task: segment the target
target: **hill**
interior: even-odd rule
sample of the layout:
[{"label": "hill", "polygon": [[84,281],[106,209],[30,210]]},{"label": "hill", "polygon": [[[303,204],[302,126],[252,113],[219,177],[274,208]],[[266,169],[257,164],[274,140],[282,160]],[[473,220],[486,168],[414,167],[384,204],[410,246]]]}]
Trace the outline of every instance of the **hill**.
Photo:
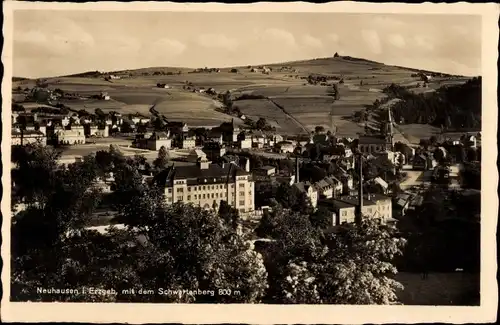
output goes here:
[{"label": "hill", "polygon": [[[444,85],[463,84],[468,78],[432,73],[434,77],[424,84],[417,70],[387,65],[364,59],[348,57],[332,57],[265,65],[224,68],[198,68],[155,67],[111,72],[121,78],[106,81],[103,73],[90,72],[69,76],[44,79],[51,89],[59,89],[66,93],[74,93],[76,98],[83,98],[106,91],[111,97],[110,101],[82,99],[61,100],[64,104],[72,108],[92,110],[98,108],[128,112],[149,113],[149,107],[154,103],[158,103],[156,109],[170,119],[183,120],[193,126],[211,126],[232,118],[229,112],[224,110],[220,96],[205,93],[209,89],[217,95],[230,91],[234,107],[246,117],[256,120],[262,116],[282,134],[295,134],[304,132],[304,127],[310,130],[319,125],[330,129],[332,119],[340,135],[352,136],[363,130],[363,125],[344,118],[385,97],[383,89],[392,84],[403,86],[413,93],[430,93]],[[13,87],[29,88],[36,86],[36,80],[13,80]],[[335,83],[338,91],[338,97],[332,96],[332,88]],[[158,83],[168,85],[168,89],[156,87]]]}]

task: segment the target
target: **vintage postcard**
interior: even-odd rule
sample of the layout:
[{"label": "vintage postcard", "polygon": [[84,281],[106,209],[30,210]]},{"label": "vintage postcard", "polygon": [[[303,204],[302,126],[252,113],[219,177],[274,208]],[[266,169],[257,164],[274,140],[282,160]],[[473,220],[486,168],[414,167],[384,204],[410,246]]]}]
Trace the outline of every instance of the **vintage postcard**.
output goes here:
[{"label": "vintage postcard", "polygon": [[343,2],[324,4],[292,3],[255,3],[250,5],[97,2],[81,3],[6,2],[4,8],[2,143],[2,216],[2,321],[49,322],[236,324],[474,323],[496,321],[497,298],[495,234],[498,212],[496,159],[498,8],[497,4],[378,4]]}]

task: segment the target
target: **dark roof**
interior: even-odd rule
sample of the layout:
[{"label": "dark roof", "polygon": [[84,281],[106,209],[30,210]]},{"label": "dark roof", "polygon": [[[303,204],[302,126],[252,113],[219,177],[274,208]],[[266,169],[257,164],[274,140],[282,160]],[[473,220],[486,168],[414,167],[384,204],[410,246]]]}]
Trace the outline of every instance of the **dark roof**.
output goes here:
[{"label": "dark roof", "polygon": [[178,167],[174,165],[159,173],[154,179],[162,186],[171,186],[173,181],[179,179],[187,179],[188,185],[205,184],[212,184],[219,183],[234,182],[236,176],[251,175],[235,164],[231,163],[223,166],[223,167],[217,164],[210,164],[208,168],[202,170],[198,165],[190,166],[180,166]]},{"label": "dark roof", "polygon": [[151,135],[150,139],[154,140],[164,138],[168,138],[168,134],[165,132],[155,132]]},{"label": "dark roof", "polygon": [[369,136],[363,135],[359,137],[359,144],[384,144],[389,143],[388,139],[384,138],[386,137],[378,136]]},{"label": "dark roof", "polygon": [[24,130],[23,132],[16,130],[12,129],[12,131],[11,135],[14,136],[19,136],[24,135],[22,136],[39,135],[44,136],[44,135],[41,131],[37,130]]},{"label": "dark roof", "polygon": [[320,201],[320,204],[339,209],[346,208],[355,208],[356,205],[336,199],[332,199],[325,199]]},{"label": "dark roof", "polygon": [[181,122],[168,122],[167,125],[167,127],[172,128],[183,128],[186,124],[187,123]]}]

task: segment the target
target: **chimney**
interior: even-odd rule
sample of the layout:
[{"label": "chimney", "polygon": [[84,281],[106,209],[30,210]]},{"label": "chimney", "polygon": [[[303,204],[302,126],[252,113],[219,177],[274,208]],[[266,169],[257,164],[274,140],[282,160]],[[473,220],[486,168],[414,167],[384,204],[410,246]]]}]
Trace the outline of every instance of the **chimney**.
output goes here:
[{"label": "chimney", "polygon": [[362,219],[363,201],[363,181],[362,160],[362,154],[359,154],[359,176],[358,197],[358,203],[356,217],[356,223],[360,223]]},{"label": "chimney", "polygon": [[296,183],[299,183],[299,173],[300,169],[298,155],[296,157],[296,174],[295,178],[297,179],[295,179]]}]

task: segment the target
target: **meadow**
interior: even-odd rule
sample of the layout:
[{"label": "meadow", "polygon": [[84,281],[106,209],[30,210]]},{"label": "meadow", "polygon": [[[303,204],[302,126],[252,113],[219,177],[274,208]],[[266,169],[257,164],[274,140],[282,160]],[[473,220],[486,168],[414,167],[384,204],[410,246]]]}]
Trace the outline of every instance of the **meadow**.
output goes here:
[{"label": "meadow", "polygon": [[[151,68],[113,72],[124,77],[119,80],[106,81],[103,77],[83,77],[79,76],[51,78],[46,79],[50,89],[59,88],[65,92],[76,93],[82,96],[92,96],[106,91],[111,97],[110,101],[88,99],[82,100],[77,99],[62,101],[65,105],[77,110],[84,109],[91,111],[100,108],[105,111],[115,110],[125,113],[134,113],[149,114],[149,109],[154,103],[158,112],[173,120],[182,120],[193,126],[212,126],[230,120],[232,116],[222,113],[219,109],[222,103],[205,94],[197,93],[184,88],[188,85],[192,88],[214,88],[217,93],[231,91],[233,100],[245,93],[267,97],[283,108],[286,112],[268,100],[260,99],[235,100],[234,105],[239,107],[242,113],[255,120],[263,117],[282,134],[294,134],[303,132],[303,126],[311,130],[318,125],[323,125],[328,131],[330,124],[330,112],[333,108],[334,118],[338,133],[348,136],[354,136],[362,130],[362,126],[340,117],[349,116],[384,96],[380,90],[392,83],[413,87],[416,92],[431,91],[443,84],[461,83],[465,79],[456,77],[436,78],[430,81],[427,89],[418,87],[419,79],[413,76],[414,70],[363,60],[355,60],[339,57],[266,65],[273,69],[270,74],[252,72],[250,67],[236,67],[238,73],[234,73],[227,67],[218,72],[199,72],[193,73],[184,68]],[[307,77],[316,74],[343,79],[343,83],[338,85],[340,95],[340,99],[334,100],[330,93],[332,86],[308,84]],[[13,81],[13,86],[30,87],[36,86],[34,80]],[[170,89],[156,88],[157,83],[169,84]],[[410,128],[404,131],[410,133],[414,130]],[[422,130],[415,128],[419,136]],[[174,73],[167,76],[166,72]]]}]

